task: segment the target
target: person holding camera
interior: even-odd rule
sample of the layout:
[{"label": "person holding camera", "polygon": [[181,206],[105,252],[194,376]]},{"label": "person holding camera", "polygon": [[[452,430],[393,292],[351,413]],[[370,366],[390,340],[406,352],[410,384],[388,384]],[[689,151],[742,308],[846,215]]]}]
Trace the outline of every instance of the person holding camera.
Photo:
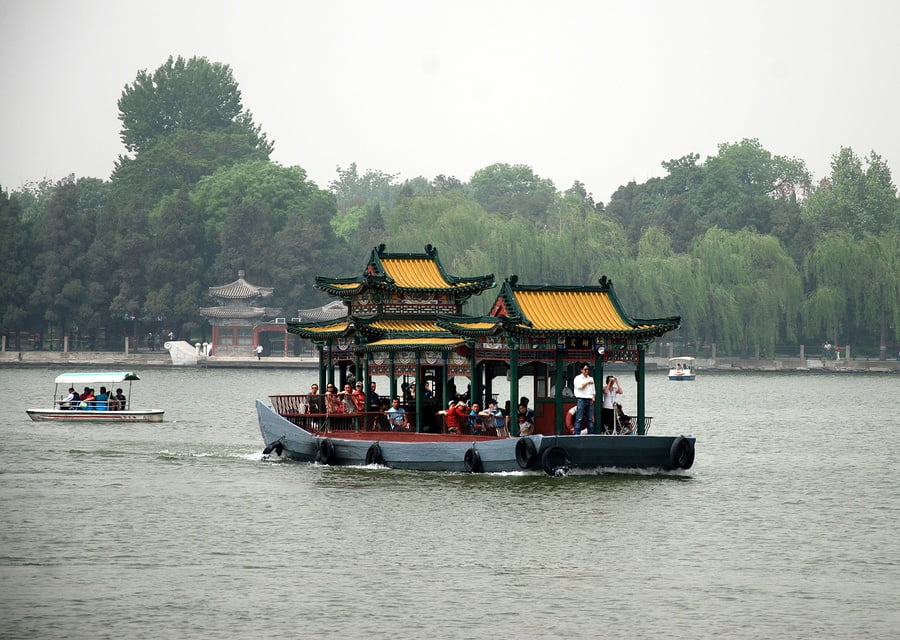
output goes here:
[{"label": "person holding camera", "polygon": [[623,390],[617,378],[612,376],[607,376],[605,384],[603,388],[602,395],[601,422],[602,428],[605,433],[613,433],[615,416],[615,407],[617,396],[623,394]]}]

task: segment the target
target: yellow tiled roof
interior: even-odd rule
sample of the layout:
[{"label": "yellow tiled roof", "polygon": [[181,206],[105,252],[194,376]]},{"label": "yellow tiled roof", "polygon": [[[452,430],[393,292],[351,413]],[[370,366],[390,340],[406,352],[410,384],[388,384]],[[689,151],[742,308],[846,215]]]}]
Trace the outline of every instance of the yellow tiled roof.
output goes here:
[{"label": "yellow tiled roof", "polygon": [[391,319],[393,320],[381,320],[373,322],[369,326],[383,331],[400,332],[445,332],[445,330],[437,326],[433,321],[421,320]]},{"label": "yellow tiled roof", "polygon": [[322,334],[333,333],[337,331],[342,331],[346,329],[348,325],[348,321],[345,320],[324,326],[310,327],[303,327],[303,331],[310,333],[318,333]]},{"label": "yellow tiled roof", "polygon": [[360,287],[360,283],[356,282],[350,283],[329,283],[331,287],[335,289],[344,290],[351,290],[356,289]]},{"label": "yellow tiled roof", "polygon": [[392,338],[375,341],[366,345],[367,348],[399,346],[421,347],[424,346],[442,346],[446,347],[462,345],[466,343],[458,337],[443,338],[439,337],[424,338]]},{"label": "yellow tiled roof", "polygon": [[461,282],[454,285],[443,278],[435,260],[419,258],[381,258],[381,264],[385,272],[394,282],[397,287],[419,289],[440,289],[464,287],[473,284],[472,282]]},{"label": "yellow tiled roof", "polygon": [[620,331],[631,330],[632,326],[625,323],[613,305],[608,293],[595,291],[515,291],[516,301],[524,314],[532,323],[532,330],[548,330]]}]

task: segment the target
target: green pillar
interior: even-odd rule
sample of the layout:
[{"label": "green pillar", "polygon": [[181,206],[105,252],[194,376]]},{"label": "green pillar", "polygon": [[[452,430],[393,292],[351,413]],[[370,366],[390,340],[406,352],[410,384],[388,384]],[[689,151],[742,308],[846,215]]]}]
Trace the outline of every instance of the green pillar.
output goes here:
[{"label": "green pillar", "polygon": [[476,402],[479,396],[480,388],[477,372],[477,367],[475,355],[475,345],[474,341],[466,341],[470,352],[470,403]]},{"label": "green pillar", "polygon": [[395,397],[397,397],[396,370],[395,369],[395,359],[396,351],[389,351],[389,403]]},{"label": "green pillar", "polygon": [[318,353],[319,367],[319,385],[320,393],[324,394],[326,386],[326,368],[324,346],[321,344],[316,344],[316,348]]},{"label": "green pillar", "polygon": [[516,418],[517,412],[519,394],[518,375],[518,346],[515,340],[508,338],[508,343],[510,351],[510,410],[511,418],[510,423],[511,435],[518,436],[518,427]]},{"label": "green pillar", "polygon": [[328,359],[327,370],[327,383],[334,384],[334,372],[333,349],[333,340],[329,339],[327,342],[328,350],[328,354],[327,361]]},{"label": "green pillar", "polygon": [[416,414],[415,419],[416,425],[416,432],[418,433],[422,431],[423,395],[423,388],[421,370],[421,353],[417,351],[415,360],[416,362],[414,381],[416,391],[415,394],[415,410]]},{"label": "green pillar", "polygon": [[554,427],[554,433],[560,436],[563,432],[564,417],[563,402],[563,392],[564,366],[563,351],[557,349],[556,354],[556,363],[555,380],[554,384],[555,392],[554,400],[555,404]]},{"label": "green pillar", "polygon": [[638,348],[637,381],[637,413],[638,435],[646,435],[645,422],[645,346],[641,344]]}]

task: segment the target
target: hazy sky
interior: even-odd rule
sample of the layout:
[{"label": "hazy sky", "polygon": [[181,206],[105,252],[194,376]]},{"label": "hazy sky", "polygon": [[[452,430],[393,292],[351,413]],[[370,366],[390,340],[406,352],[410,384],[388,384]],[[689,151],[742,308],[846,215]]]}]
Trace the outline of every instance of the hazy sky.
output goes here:
[{"label": "hazy sky", "polygon": [[873,150],[886,160],[897,184],[900,166],[900,4],[896,0],[816,1],[766,0],[738,3],[719,0],[612,2],[459,0],[455,2],[346,0],[278,2],[79,0],[0,0],[0,186],[10,190],[44,178],[56,180],[70,174],[108,179],[121,152],[117,100],[140,69],[155,70],[171,55],[202,56],[231,66],[245,105],[276,147],[271,159],[285,166],[299,165],[323,189],[336,177],[336,167],[356,166],[410,178],[443,174],[467,181],[476,170],[497,162],[528,165],[563,191],[579,180],[604,203],[619,185],[665,174],[659,162],[689,154],[716,155],[718,145],[755,137],[771,153],[803,159],[817,180],[829,174],[831,158],[845,145],[863,157]]}]

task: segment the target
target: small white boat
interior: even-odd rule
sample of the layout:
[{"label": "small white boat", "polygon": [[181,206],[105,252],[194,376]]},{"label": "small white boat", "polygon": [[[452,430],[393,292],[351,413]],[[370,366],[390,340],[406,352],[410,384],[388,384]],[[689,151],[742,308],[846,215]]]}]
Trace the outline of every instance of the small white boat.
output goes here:
[{"label": "small white boat", "polygon": [[[164,409],[135,410],[131,408],[131,383],[140,379],[135,372],[78,372],[61,374],[55,378],[54,401],[54,408],[27,409],[26,413],[34,421],[101,422],[159,422],[163,421]],[[60,394],[59,389],[62,384],[64,392],[70,388],[77,392],[92,385],[108,385],[111,393],[117,391],[111,385],[129,382],[127,394],[122,402],[113,397],[106,399],[93,397],[89,399],[68,400],[68,393]]]},{"label": "small white boat", "polygon": [[669,366],[668,379],[677,381],[681,380],[688,381],[695,379],[694,366],[693,368],[694,358],[682,356],[683,357],[674,357],[669,359]]}]

